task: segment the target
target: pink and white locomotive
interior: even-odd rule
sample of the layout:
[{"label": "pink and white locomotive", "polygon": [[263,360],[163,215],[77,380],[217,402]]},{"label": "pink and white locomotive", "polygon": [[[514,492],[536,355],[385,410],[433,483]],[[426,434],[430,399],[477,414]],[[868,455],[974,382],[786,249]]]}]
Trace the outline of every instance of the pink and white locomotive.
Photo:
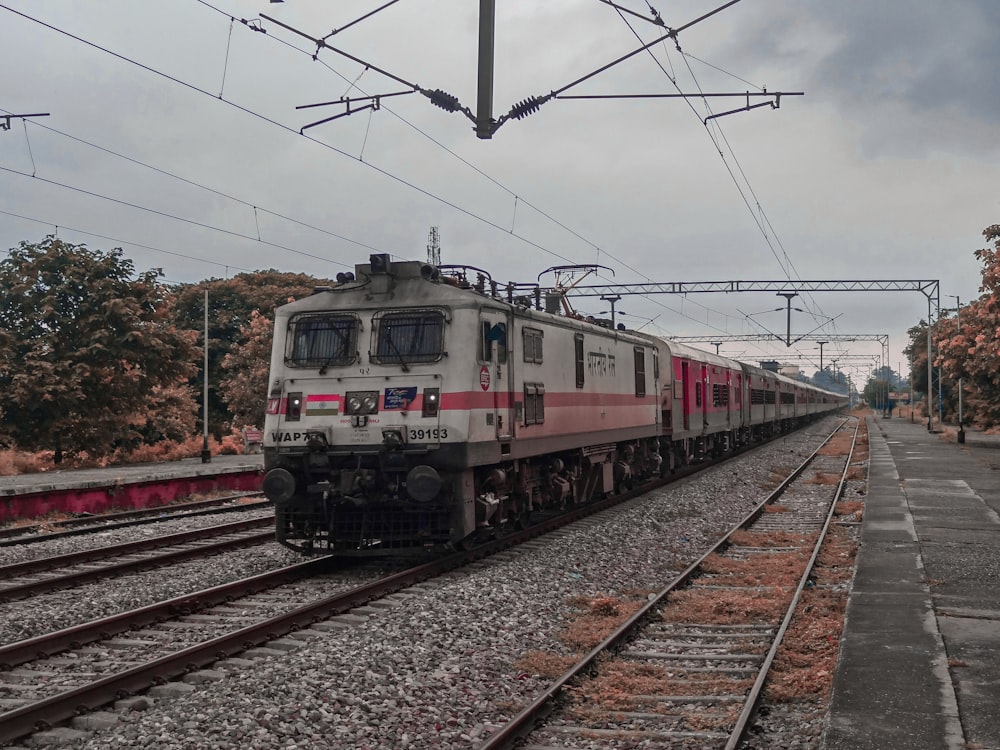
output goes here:
[{"label": "pink and white locomotive", "polygon": [[264,492],[276,505],[277,540],[302,552],[333,551],[342,554],[387,554],[422,547],[458,544],[480,528],[517,523],[535,509],[583,502],[670,469],[706,452],[721,452],[841,405],[843,398],[766,371],[648,336],[557,313],[559,304],[545,304],[493,284],[483,271],[470,283],[466,267],[451,273],[417,262],[391,262],[386,255],[372,255],[370,262],[338,277],[338,284],[276,310],[264,439]]}]

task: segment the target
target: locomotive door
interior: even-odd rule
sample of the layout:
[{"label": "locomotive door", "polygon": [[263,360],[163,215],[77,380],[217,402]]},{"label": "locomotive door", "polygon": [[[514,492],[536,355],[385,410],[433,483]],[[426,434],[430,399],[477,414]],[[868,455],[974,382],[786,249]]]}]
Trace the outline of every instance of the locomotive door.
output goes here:
[{"label": "locomotive door", "polygon": [[487,418],[494,426],[496,438],[502,442],[509,442],[513,436],[514,423],[512,411],[513,397],[513,375],[511,371],[508,350],[512,321],[508,315],[501,311],[485,310],[481,312],[480,325],[482,333],[480,358],[483,363],[481,371],[489,374],[484,378],[481,373],[480,387],[492,396],[487,401],[487,407],[490,411]]},{"label": "locomotive door", "polygon": [[681,363],[682,402],[683,428],[687,432],[690,428],[690,417],[691,409],[689,369],[689,362],[684,359]]},{"label": "locomotive door", "polygon": [[699,389],[696,393],[696,404],[701,407],[702,421],[701,419],[703,434],[709,424],[709,400],[711,397],[709,370],[706,365],[701,365],[700,371]]}]

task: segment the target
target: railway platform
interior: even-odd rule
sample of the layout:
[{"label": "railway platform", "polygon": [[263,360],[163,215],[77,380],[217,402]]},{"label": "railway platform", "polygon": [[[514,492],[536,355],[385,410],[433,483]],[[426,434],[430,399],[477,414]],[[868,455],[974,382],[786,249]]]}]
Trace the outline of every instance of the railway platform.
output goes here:
[{"label": "railway platform", "polygon": [[116,509],[122,510],[157,506],[185,496],[221,490],[255,491],[260,489],[263,471],[263,456],[259,454],[243,455],[215,455],[205,464],[199,458],[81,470],[54,470],[38,473],[0,477],[0,524],[23,518],[38,518],[50,513],[96,513]]},{"label": "railway platform", "polygon": [[824,742],[825,750],[997,750],[1000,746],[1000,713],[996,709],[1000,684],[1000,437],[967,431],[964,445],[928,430],[926,422],[869,415],[870,473],[855,580],[849,600],[832,698],[831,718]]}]

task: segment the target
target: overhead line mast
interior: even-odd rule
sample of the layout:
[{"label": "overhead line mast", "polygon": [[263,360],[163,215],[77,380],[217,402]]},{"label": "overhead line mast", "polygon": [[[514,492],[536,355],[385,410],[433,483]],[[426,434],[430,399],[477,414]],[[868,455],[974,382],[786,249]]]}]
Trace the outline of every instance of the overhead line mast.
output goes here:
[{"label": "overhead line mast", "polygon": [[[492,117],[495,61],[495,30],[496,0],[479,0],[478,93],[475,113],[456,96],[441,89],[428,89],[347,52],[329,43],[329,38],[392,4],[387,3],[363,17],[323,37],[315,37],[265,14],[260,17],[310,41],[316,46],[314,60],[322,49],[329,50],[401,84],[408,90],[299,105],[297,109],[342,105],[345,111],[310,123],[300,128],[300,132],[360,111],[379,110],[383,98],[419,93],[426,97],[435,105],[449,112],[460,112],[473,122],[476,137],[487,141],[509,119],[520,120],[536,112],[544,104],[555,99],[675,98],[741,97],[746,99],[745,106],[708,116],[704,122],[714,118],[767,106],[777,110],[782,96],[801,96],[804,92],[762,92],[684,93],[664,94],[566,95],[567,91],[668,39],[677,40],[677,34],[741,1],[730,0],[712,11],[676,28],[667,27],[655,11],[648,21],[664,29],[664,33],[653,40],[543,95],[531,95],[512,105],[507,113],[497,118]],[[763,97],[769,100],[751,104],[751,98]],[[620,11],[619,6],[607,0],[600,0]]]}]

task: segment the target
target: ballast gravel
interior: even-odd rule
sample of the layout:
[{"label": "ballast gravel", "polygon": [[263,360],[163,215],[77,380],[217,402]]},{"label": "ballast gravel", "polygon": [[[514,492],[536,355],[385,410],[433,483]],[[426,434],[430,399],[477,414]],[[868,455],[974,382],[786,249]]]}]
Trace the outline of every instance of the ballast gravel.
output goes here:
[{"label": "ballast gravel", "polygon": [[[72,745],[93,750],[152,748],[159,750],[232,749],[443,750],[478,747],[493,731],[544,691],[549,683],[525,670],[519,661],[532,651],[568,654],[559,634],[578,613],[571,600],[578,597],[622,597],[660,590],[715,539],[740,521],[774,486],[772,467],[792,470],[815,448],[834,422],[826,420],[693,479],[671,485],[546,538],[421,585],[391,599],[391,607],[364,607],[352,625],[330,622],[314,625],[300,647],[276,656],[219,663],[220,678],[172,698],[156,698],[145,711],[119,711],[119,724]],[[791,729],[767,747],[800,747]],[[77,603],[60,603],[46,614],[51,620],[66,616]],[[188,580],[191,587],[212,585],[211,565],[202,565],[204,584]],[[623,746],[595,739],[591,748]]]}]

